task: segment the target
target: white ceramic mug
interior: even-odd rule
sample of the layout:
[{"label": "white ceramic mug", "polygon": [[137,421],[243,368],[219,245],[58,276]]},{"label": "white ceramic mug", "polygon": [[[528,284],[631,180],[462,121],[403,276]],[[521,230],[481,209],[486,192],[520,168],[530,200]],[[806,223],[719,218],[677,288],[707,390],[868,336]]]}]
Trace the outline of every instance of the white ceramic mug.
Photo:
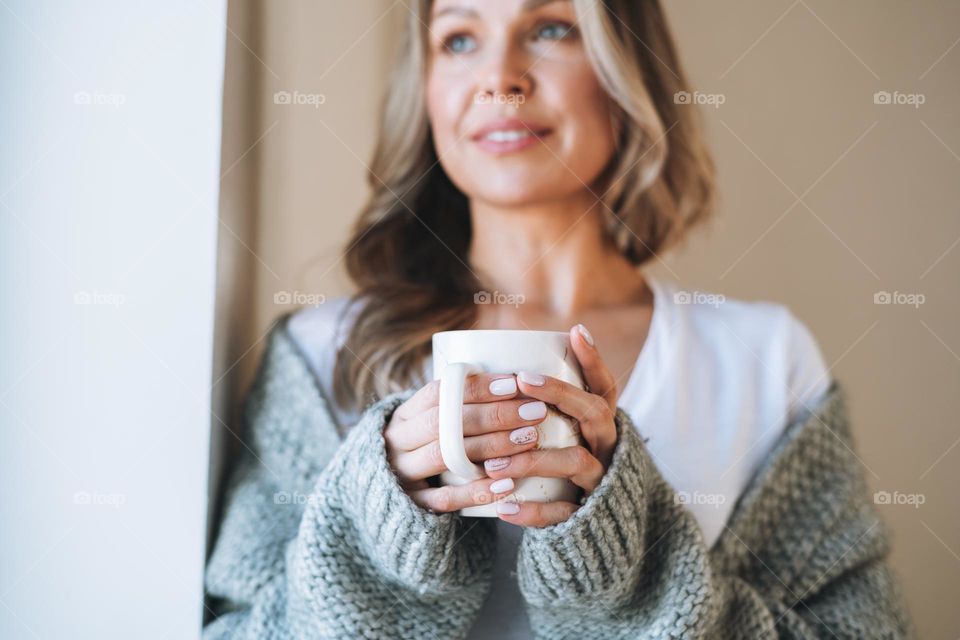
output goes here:
[{"label": "white ceramic mug", "polygon": [[[441,485],[461,485],[486,476],[483,466],[468,459],[464,448],[462,414],[465,376],[478,373],[513,374],[524,371],[550,376],[584,388],[581,370],[566,332],[515,330],[459,330],[435,333],[432,337],[433,363],[433,379],[440,379],[439,420],[439,441],[444,462],[448,469],[441,474]],[[500,501],[522,502],[577,501],[579,488],[566,478],[528,477],[516,478],[514,491],[496,499]],[[559,412],[551,405],[547,405],[547,416],[538,426],[539,434],[537,448],[556,448],[576,445],[582,442],[578,422]],[[468,507],[460,510],[462,516],[497,517],[496,502]]]}]

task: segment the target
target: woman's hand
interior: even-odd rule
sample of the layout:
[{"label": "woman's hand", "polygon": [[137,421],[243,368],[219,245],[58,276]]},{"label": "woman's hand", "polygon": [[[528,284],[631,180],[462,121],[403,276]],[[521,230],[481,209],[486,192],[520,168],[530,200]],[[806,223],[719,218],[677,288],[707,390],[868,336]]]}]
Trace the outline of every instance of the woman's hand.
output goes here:
[{"label": "woman's hand", "polygon": [[[497,495],[491,490],[492,479],[485,478],[460,486],[431,487],[426,479],[447,470],[440,453],[438,424],[439,406],[439,381],[431,381],[395,410],[384,432],[388,460],[406,492],[419,506],[434,512],[448,512],[471,506],[492,503]],[[477,374],[467,376],[464,388],[463,425],[465,450],[468,458],[478,463],[490,458],[509,456],[532,449],[537,445],[538,431],[536,426],[546,417],[546,404],[541,401],[518,397],[516,378],[511,374]]]},{"label": "woman's hand", "polygon": [[[614,420],[617,399],[616,380],[603,362],[593,344],[593,339],[582,324],[570,330],[572,345],[590,392],[555,378],[521,372],[518,376],[519,390],[525,395],[555,406],[561,412],[579,421],[581,433],[587,445],[529,451],[485,461],[485,469],[491,478],[502,479],[535,476],[568,478],[588,495],[597,487],[610,464],[617,441],[617,432]],[[518,525],[542,527],[567,520],[580,506],[576,504],[563,501],[546,502],[501,503],[498,509],[501,519]],[[506,511],[517,510],[512,514]]]}]

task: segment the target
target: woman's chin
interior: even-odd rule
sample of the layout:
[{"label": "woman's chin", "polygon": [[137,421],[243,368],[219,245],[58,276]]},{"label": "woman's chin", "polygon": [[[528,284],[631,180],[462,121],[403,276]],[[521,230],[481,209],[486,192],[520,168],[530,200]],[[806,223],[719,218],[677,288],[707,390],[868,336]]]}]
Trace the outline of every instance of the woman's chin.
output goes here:
[{"label": "woman's chin", "polygon": [[545,201],[552,199],[547,190],[535,191],[530,189],[528,184],[513,190],[506,188],[494,191],[488,189],[471,197],[474,201],[501,208],[522,208],[536,205]]},{"label": "woman's chin", "polygon": [[[568,186],[559,181],[553,176],[544,176],[545,172],[541,169],[521,170],[508,173],[500,172],[477,172],[470,176],[470,183],[463,191],[470,199],[498,206],[520,207],[544,202],[562,197]],[[569,190],[576,191],[576,187],[583,185],[569,184]]]}]

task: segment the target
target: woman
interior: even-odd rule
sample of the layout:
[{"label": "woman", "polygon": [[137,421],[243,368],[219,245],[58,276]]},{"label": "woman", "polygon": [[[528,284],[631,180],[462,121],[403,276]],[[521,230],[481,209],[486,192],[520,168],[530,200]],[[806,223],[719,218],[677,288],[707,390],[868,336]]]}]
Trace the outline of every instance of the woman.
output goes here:
[{"label": "woman", "polygon": [[[660,6],[652,1],[424,0],[413,8],[403,54],[398,58],[371,172],[373,194],[345,253],[357,295],[283,317],[274,330],[245,409],[252,438],[245,461],[232,475],[222,527],[208,566],[207,589],[220,616],[205,628],[205,637],[550,638],[903,637],[910,627],[885,562],[888,540],[868,498],[848,432],[842,395],[807,328],[783,306],[683,291],[639,271],[710,215],[714,192],[713,167],[683,93],[688,90]],[[468,328],[568,330],[589,391],[531,372],[494,372],[469,378],[464,411],[467,456],[486,467],[488,477],[461,487],[441,487],[436,425],[438,383],[430,381],[431,334]],[[583,489],[580,503],[511,503],[513,480],[529,475],[567,477]],[[586,443],[563,449],[538,449],[536,436],[548,404],[578,420]],[[459,517],[458,508],[497,501],[498,520]]]}]

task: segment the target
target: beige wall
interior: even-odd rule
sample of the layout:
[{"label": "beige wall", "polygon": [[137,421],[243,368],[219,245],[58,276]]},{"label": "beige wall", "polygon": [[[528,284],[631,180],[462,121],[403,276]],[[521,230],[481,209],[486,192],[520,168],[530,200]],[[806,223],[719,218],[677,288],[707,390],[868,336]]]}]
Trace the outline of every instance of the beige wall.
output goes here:
[{"label": "beige wall", "polygon": [[[229,0],[227,60],[224,94],[223,179],[220,208],[220,238],[213,409],[221,416],[231,416],[230,425],[237,425],[239,403],[258,363],[271,322],[291,305],[275,302],[276,296],[299,294],[334,296],[346,292],[339,261],[345,234],[365,198],[365,164],[375,139],[374,120],[395,30],[389,25],[400,13],[381,1],[360,3],[292,1],[269,3],[256,0]],[[237,440],[216,420],[212,427],[211,485],[216,493],[225,460],[238,451]],[[277,94],[291,94],[290,103],[284,104]],[[296,95],[307,96],[294,105]],[[217,513],[210,511],[211,525]]]},{"label": "beige wall", "polygon": [[[874,490],[924,495],[922,507],[886,506],[882,511],[894,534],[894,564],[906,588],[908,601],[924,638],[956,638],[960,632],[960,614],[955,605],[960,579],[960,445],[960,382],[960,246],[960,128],[956,117],[960,98],[960,45],[942,57],[960,36],[960,4],[949,2],[741,2],[671,2],[669,7],[693,84],[705,92],[725,95],[723,107],[707,110],[709,131],[721,173],[723,207],[714,232],[700,235],[682,255],[672,256],[668,265],[681,279],[734,296],[774,299],[789,304],[815,333],[836,378],[847,384],[859,450]],[[920,107],[874,105],[873,94],[880,90],[924,94],[927,103]],[[872,297],[879,291],[921,293],[926,299],[920,308],[875,304]]]},{"label": "beige wall", "polygon": [[[960,129],[957,125],[960,83],[960,4],[948,0],[907,3],[889,1],[688,0],[666,3],[689,75],[698,91],[724,95],[722,107],[705,109],[707,128],[720,168],[722,206],[716,223],[655,269],[687,284],[741,298],[786,302],[814,331],[835,374],[848,388],[860,453],[874,490],[923,495],[924,505],[882,507],[895,536],[894,562],[923,637],[952,638],[960,634],[960,612],[954,604],[960,583],[960,497],[960,444],[960,290]],[[222,230],[218,366],[226,373],[218,401],[229,405],[245,387],[263,345],[257,341],[284,306],[273,303],[274,293],[294,290],[334,296],[348,290],[338,260],[347,229],[365,197],[364,164],[369,160],[384,70],[404,7],[381,0],[353,3],[295,0],[267,4],[236,0],[229,4],[234,33],[229,46],[224,167],[257,143],[224,183],[222,217],[237,228]],[[922,93],[926,101],[920,108],[874,104],[875,91]],[[274,91],[324,94],[326,101],[320,108],[273,104]],[[875,292],[920,293],[926,299],[921,307],[873,304]]]}]

